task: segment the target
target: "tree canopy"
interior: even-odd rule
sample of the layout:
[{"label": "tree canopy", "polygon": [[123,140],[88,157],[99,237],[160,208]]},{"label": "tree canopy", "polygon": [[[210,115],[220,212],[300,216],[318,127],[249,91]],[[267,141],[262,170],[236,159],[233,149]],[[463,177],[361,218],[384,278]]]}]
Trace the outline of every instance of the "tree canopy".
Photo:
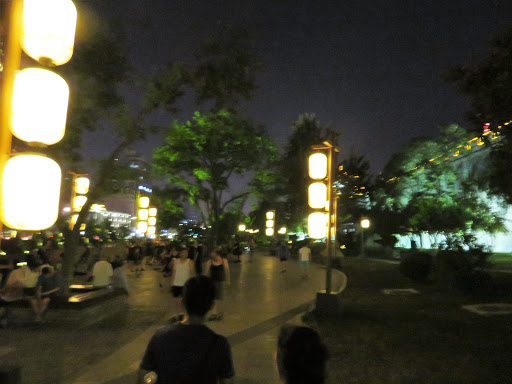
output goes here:
[{"label": "tree canopy", "polygon": [[[167,175],[169,183],[182,189],[188,197],[190,203],[201,211],[204,223],[212,226],[214,235],[217,236],[217,225],[224,216],[230,204],[249,195],[271,172],[277,157],[277,151],[273,142],[267,134],[264,128],[246,117],[224,110],[205,113],[196,112],[192,120],[185,123],[175,122],[167,134],[165,144],[154,151],[154,166],[157,174]],[[233,177],[241,177],[246,187],[236,192],[232,191],[231,182]]]}]

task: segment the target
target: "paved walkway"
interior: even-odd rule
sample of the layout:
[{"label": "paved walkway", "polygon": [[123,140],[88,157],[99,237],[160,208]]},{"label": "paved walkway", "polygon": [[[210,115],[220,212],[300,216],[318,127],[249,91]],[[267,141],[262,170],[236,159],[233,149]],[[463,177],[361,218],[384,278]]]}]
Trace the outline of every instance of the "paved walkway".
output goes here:
[{"label": "paved walkway", "polygon": [[[107,384],[133,383],[141,359],[147,344],[156,329],[166,324],[172,313],[169,293],[159,288],[160,273],[153,270],[146,270],[141,277],[129,276],[133,291],[129,299],[129,314],[119,322],[101,323],[82,329],[59,329],[56,325],[46,324],[43,329],[36,328],[27,330],[14,327],[2,352],[6,355],[15,355],[24,362],[23,371],[24,383]],[[278,379],[273,360],[278,329],[284,322],[300,323],[300,316],[312,306],[317,291],[324,288],[325,270],[317,265],[312,265],[309,280],[300,279],[298,263],[290,260],[287,273],[280,273],[280,262],[274,257],[258,254],[253,263],[248,263],[245,254],[240,264],[230,264],[232,275],[232,286],[226,290],[224,320],[219,322],[209,322],[208,326],[215,331],[228,337],[232,347],[237,383],[277,383]],[[45,353],[55,354],[55,359],[25,360],[26,353]],[[337,275],[334,271],[334,288],[337,283]],[[15,343],[26,337],[23,343]],[[12,348],[18,350],[13,354]]]}]

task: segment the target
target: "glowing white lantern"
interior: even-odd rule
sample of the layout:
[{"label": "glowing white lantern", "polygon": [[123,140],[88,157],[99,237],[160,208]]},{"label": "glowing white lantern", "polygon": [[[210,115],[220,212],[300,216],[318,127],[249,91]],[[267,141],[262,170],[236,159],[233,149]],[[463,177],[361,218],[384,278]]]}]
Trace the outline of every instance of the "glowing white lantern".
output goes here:
[{"label": "glowing white lantern", "polygon": [[265,232],[266,236],[273,236],[274,234],[274,229],[272,228],[266,228]]},{"label": "glowing white lantern", "polygon": [[77,11],[75,6],[71,0],[24,0],[22,22],[23,22],[21,43],[25,52],[31,57],[45,65],[62,65],[69,61],[72,56],[77,18]]},{"label": "glowing white lantern", "polygon": [[75,181],[75,192],[78,194],[87,194],[89,190],[90,182],[88,178],[84,177],[77,177]]},{"label": "glowing white lantern", "polygon": [[150,235],[154,235],[156,232],[156,227],[154,226],[149,226],[147,229],[147,233]]},{"label": "glowing white lantern", "polygon": [[11,132],[22,141],[43,143],[49,145],[59,142],[64,137],[69,96],[69,87],[64,79],[51,71],[35,68],[27,68],[17,73],[14,82],[12,101]]},{"label": "glowing white lantern", "polygon": [[155,217],[157,214],[157,208],[151,207],[153,208],[149,208],[149,216],[151,217]]},{"label": "glowing white lantern", "polygon": [[246,230],[246,226],[245,224],[241,224],[238,226],[238,230],[243,232],[244,231]]},{"label": "glowing white lantern", "polygon": [[151,226],[155,226],[156,224],[156,217],[149,217],[148,220],[148,224]]},{"label": "glowing white lantern", "polygon": [[362,228],[366,229],[370,227],[370,220],[367,218],[363,218],[360,223]]},{"label": "glowing white lantern", "polygon": [[315,182],[310,185],[308,189],[308,202],[310,207],[316,209],[326,208],[327,198],[327,187],[325,183],[319,182]]},{"label": "glowing white lantern", "polygon": [[267,220],[266,223],[266,227],[268,228],[272,228],[274,225],[274,221],[272,220]]},{"label": "glowing white lantern", "polygon": [[139,209],[138,214],[138,219],[142,221],[146,221],[148,218],[148,209]]},{"label": "glowing white lantern", "polygon": [[324,179],[327,175],[327,156],[322,153],[314,153],[309,158],[309,176],[314,179]]},{"label": "glowing white lantern", "polygon": [[145,233],[147,231],[148,227],[148,223],[145,221],[139,221],[137,225],[137,231]]},{"label": "glowing white lantern", "polygon": [[87,198],[86,196],[78,195],[79,196],[75,196],[73,200],[73,209],[75,212],[79,212],[85,204],[87,200]]},{"label": "glowing white lantern", "polygon": [[[40,230],[45,229],[53,225],[57,219],[58,215],[61,181],[61,168],[55,161],[44,156],[31,154],[29,155],[19,155],[9,159],[4,167],[2,182],[2,197],[1,218],[4,224],[10,228],[24,230]],[[33,186],[42,186],[37,189]]]},{"label": "glowing white lantern", "polygon": [[142,208],[148,208],[149,206],[149,198],[147,196],[143,196],[139,198],[139,207]]},{"label": "glowing white lantern", "polygon": [[286,234],[287,229],[285,228],[287,227],[283,227],[278,230],[278,234]]},{"label": "glowing white lantern", "polygon": [[309,215],[308,220],[308,233],[311,238],[315,239],[319,239],[323,238],[327,236],[328,230],[328,215],[320,212],[316,212]]},{"label": "glowing white lantern", "polygon": [[268,211],[266,214],[266,219],[269,220],[273,220],[274,218],[274,211]]}]

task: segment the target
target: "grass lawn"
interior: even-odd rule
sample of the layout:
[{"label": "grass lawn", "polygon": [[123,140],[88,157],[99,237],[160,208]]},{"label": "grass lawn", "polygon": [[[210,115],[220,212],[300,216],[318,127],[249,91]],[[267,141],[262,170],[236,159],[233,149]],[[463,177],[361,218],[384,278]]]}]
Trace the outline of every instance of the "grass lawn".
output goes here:
[{"label": "grass lawn", "polygon": [[[500,276],[500,292],[484,297],[470,297],[440,292],[432,285],[414,284],[399,274],[398,265],[368,260],[359,260],[346,258],[343,269],[349,278],[349,284],[343,295],[345,306],[343,315],[336,319],[311,319],[311,325],[319,329],[330,350],[331,358],[328,364],[329,383],[372,383],[385,384],[390,383],[512,383],[512,315],[482,317],[462,309],[460,305],[488,302],[512,302],[512,275]],[[420,295],[404,296],[385,296],[379,291],[386,288],[414,288],[420,291]]]}]

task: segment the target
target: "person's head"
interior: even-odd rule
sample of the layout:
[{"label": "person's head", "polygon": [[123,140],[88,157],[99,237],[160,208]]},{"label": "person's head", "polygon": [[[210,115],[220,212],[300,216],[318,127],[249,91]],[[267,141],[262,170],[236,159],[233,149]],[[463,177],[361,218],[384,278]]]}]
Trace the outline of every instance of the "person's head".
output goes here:
[{"label": "person's head", "polygon": [[188,251],[186,247],[185,246],[181,246],[183,247],[180,247],[179,252],[179,257],[182,259],[184,259],[188,257]]},{"label": "person's head", "polygon": [[41,274],[46,277],[48,277],[52,275],[53,273],[53,269],[50,267],[45,267],[41,270]]},{"label": "person's head", "polygon": [[39,267],[40,263],[36,255],[32,254],[29,254],[26,260],[28,268],[33,271],[37,269]]},{"label": "person's head", "polygon": [[282,380],[287,384],[323,384],[325,381],[325,369],[328,356],[328,352],[326,347],[321,340],[317,332],[307,327],[286,325],[281,328],[278,338],[277,354],[276,357],[279,374]]},{"label": "person's head", "polygon": [[183,303],[186,311],[189,316],[204,317],[213,306],[215,295],[213,281],[207,276],[200,275],[189,279],[184,285],[183,296]]},{"label": "person's head", "polygon": [[222,250],[219,248],[215,248],[211,251],[211,255],[210,253],[212,259],[216,260],[222,257]]}]

